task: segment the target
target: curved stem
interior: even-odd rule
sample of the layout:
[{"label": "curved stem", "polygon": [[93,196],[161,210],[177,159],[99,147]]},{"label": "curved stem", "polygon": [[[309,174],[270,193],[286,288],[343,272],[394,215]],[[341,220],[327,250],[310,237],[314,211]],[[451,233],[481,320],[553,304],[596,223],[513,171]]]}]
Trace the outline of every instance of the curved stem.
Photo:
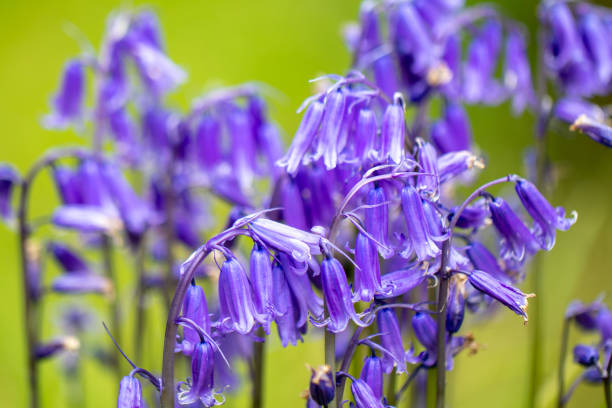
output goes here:
[{"label": "curved stem", "polygon": [[135,254],[134,268],[136,273],[137,279],[136,294],[135,294],[137,305],[136,317],[134,335],[134,352],[135,360],[142,364],[143,344],[144,336],[146,311],[145,306],[145,294],[146,290],[145,285],[145,268],[144,264],[146,251],[145,246],[144,235],[135,250]]},{"label": "curved stem", "polygon": [[30,189],[34,180],[41,170],[61,159],[74,157],[78,158],[86,156],[91,153],[83,148],[62,148],[48,151],[34,163],[22,181],[17,212],[19,245],[20,253],[24,303],[24,319],[27,353],[28,387],[31,408],[36,408],[40,405],[38,387],[38,371],[35,351],[39,336],[38,329],[38,320],[39,310],[38,294],[32,291],[40,284],[34,280],[39,278],[31,274],[29,269],[32,261],[29,253],[30,237],[32,229],[28,222],[28,202]]},{"label": "curved stem", "polygon": [[[102,244],[101,248],[103,261],[103,268],[105,276],[113,283],[115,290],[109,305],[110,323],[115,337],[118,343],[122,342],[121,330],[119,297],[116,289],[117,287],[117,280],[114,268],[112,244],[108,235],[104,234],[102,236]],[[113,356],[111,361],[113,369],[114,369],[117,382],[115,383],[118,385],[122,378],[122,372],[120,360],[115,354],[110,354]]]}]

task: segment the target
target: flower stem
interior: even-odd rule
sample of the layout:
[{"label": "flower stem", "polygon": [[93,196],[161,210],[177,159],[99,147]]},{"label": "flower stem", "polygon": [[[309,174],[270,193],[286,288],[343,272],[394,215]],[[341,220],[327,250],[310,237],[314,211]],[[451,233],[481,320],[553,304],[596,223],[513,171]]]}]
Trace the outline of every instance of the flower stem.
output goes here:
[{"label": "flower stem", "polygon": [[34,163],[21,182],[21,187],[17,212],[18,226],[18,235],[21,261],[24,309],[24,320],[27,352],[28,390],[31,408],[38,408],[40,404],[40,399],[38,387],[38,370],[35,352],[39,337],[38,328],[39,302],[37,293],[33,293],[33,288],[38,287],[39,283],[32,280],[39,279],[32,275],[29,270],[31,263],[31,258],[29,253],[30,237],[32,229],[28,222],[28,202],[30,189],[35,178],[43,169],[61,159],[75,157],[83,157],[90,154],[87,150],[80,148],[63,148],[48,151]]},{"label": "flower stem", "polygon": [[410,375],[395,395],[395,402],[396,404],[400,402],[401,398],[412,382],[415,379],[419,372],[422,367],[422,365],[418,365]]},{"label": "flower stem", "polygon": [[[544,101],[546,94],[546,81],[544,61],[544,33],[541,28],[538,34],[538,57],[536,71],[536,88],[537,93],[536,120],[534,128],[536,151],[535,165],[536,171],[534,183],[539,190],[544,191],[547,165],[546,138],[550,116],[544,105]],[[530,350],[530,364],[528,406],[532,408],[536,406],[537,393],[540,383],[540,359],[542,343],[541,312],[544,297],[542,281],[541,255],[539,253],[534,256],[531,272],[533,276],[533,292],[538,294],[539,307],[535,308],[531,316],[532,336]]]},{"label": "flower stem", "polygon": [[446,364],[446,331],[445,327],[446,315],[446,306],[448,294],[449,279],[450,275],[447,269],[448,260],[450,255],[451,239],[451,234],[448,239],[444,241],[442,249],[442,256],[440,270],[440,280],[437,301],[437,340],[436,393],[436,408],[445,408]]},{"label": "flower stem", "polygon": [[142,365],[143,342],[144,336],[145,317],[146,313],[145,304],[145,294],[146,290],[145,285],[145,268],[144,264],[145,258],[145,247],[144,236],[135,249],[135,257],[134,268],[137,276],[136,297],[137,306],[135,327],[134,334],[134,357],[136,362]]},{"label": "flower stem", "polygon": [[395,405],[396,401],[396,383],[397,375],[396,373],[392,371],[388,376],[387,388],[386,393],[386,397],[389,405]]},{"label": "flower stem", "polygon": [[[331,378],[335,380],[336,376],[335,357],[335,334],[325,328],[324,341],[324,352],[325,364],[330,367],[331,371]],[[341,408],[341,400],[335,394],[334,397],[328,404],[330,407],[337,406],[337,408]]]},{"label": "flower stem", "polygon": [[608,359],[608,361],[605,367],[605,371],[603,374],[603,385],[604,397],[606,405],[606,408],[612,408],[612,401],[610,391],[610,378],[612,367],[612,352]]},{"label": "flower stem", "polygon": [[561,342],[560,356],[559,360],[558,381],[558,397],[557,402],[559,408],[563,406],[563,402],[565,390],[565,363],[567,351],[570,322],[570,319],[564,318],[562,331]]},{"label": "flower stem", "polygon": [[[253,345],[253,359],[252,382],[252,401],[251,408],[261,408],[263,405],[263,398],[264,394],[263,390],[264,386],[265,353],[265,341],[255,341]],[[258,337],[265,337],[264,329],[260,327],[257,334]]]},{"label": "flower stem", "polygon": [[[111,240],[109,236],[103,233],[102,238],[102,244],[101,248],[103,261],[103,269],[105,275],[113,285],[114,291],[112,298],[109,303],[110,324],[115,338],[120,345],[121,343],[121,333],[120,310],[119,299],[117,287],[117,279],[114,268],[113,257],[113,252]],[[112,365],[117,380],[116,384],[118,385],[122,378],[120,359],[115,353],[111,353],[112,357]]]}]

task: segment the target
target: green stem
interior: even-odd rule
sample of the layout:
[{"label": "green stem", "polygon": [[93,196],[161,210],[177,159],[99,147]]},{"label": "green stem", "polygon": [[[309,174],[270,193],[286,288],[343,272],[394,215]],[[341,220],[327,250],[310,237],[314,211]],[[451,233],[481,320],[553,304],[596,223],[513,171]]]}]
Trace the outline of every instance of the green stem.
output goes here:
[{"label": "green stem", "polygon": [[[264,394],[263,390],[264,386],[265,352],[265,342],[261,341],[255,341],[253,345],[253,359],[252,382],[252,401],[251,408],[261,408],[263,405],[263,398]],[[265,338],[265,331],[260,327],[257,334],[258,337]]]},{"label": "green stem", "polygon": [[[335,356],[335,334],[330,331],[326,329],[324,337],[324,352],[325,364],[330,367],[331,371],[331,378],[335,380],[336,375]],[[341,400],[337,396],[333,396],[335,397],[327,404],[331,407],[336,406],[337,408],[341,408]],[[336,401],[336,403],[333,402]]]},{"label": "green stem", "polygon": [[[110,322],[115,339],[120,345],[122,337],[121,333],[120,310],[118,291],[117,278],[115,272],[113,260],[113,252],[111,240],[109,236],[103,233],[102,238],[102,244],[101,248],[103,261],[103,269],[105,275],[113,285],[114,290],[109,305]],[[115,372],[117,387],[122,378],[120,359],[114,351],[110,354],[113,356],[111,361],[113,369]]]},{"label": "green stem", "polygon": [[143,342],[144,336],[146,311],[145,304],[145,296],[146,292],[145,283],[145,243],[143,238],[138,244],[135,251],[135,259],[134,268],[136,272],[137,278],[136,294],[137,310],[134,334],[134,356],[136,363],[142,365]]},{"label": "green stem", "polygon": [[388,377],[388,379],[386,393],[385,392],[387,399],[389,405],[395,405],[396,401],[396,383],[397,375],[395,372],[391,372]]},{"label": "green stem", "polygon": [[563,406],[563,402],[565,390],[565,366],[567,350],[570,324],[570,319],[564,317],[561,340],[561,346],[559,362],[558,381],[558,395],[557,402],[559,408]]}]

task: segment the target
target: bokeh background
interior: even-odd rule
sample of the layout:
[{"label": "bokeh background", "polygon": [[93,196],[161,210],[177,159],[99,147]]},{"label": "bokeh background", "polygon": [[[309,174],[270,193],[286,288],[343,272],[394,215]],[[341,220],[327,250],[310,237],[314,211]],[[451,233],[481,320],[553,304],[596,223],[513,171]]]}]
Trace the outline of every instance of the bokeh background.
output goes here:
[{"label": "bokeh background", "polygon": [[[171,97],[172,104],[183,108],[205,89],[255,80],[271,85],[272,115],[290,138],[300,121],[294,110],[311,91],[308,80],[323,73],[344,73],[350,61],[340,35],[341,24],[356,19],[360,2],[353,0],[294,0],[156,1],[124,3],[106,0],[88,1],[74,0],[35,1],[0,1],[0,161],[10,161],[23,171],[46,149],[57,144],[77,144],[83,141],[73,132],[47,132],[39,125],[66,59],[79,53],[78,45],[67,33],[67,27],[75,26],[95,45],[99,44],[108,12],[119,7],[149,4],[158,14],[165,32],[165,40],[170,56],[189,72],[189,82]],[[571,134],[563,127],[550,134],[549,152],[558,169],[559,184],[551,198],[555,204],[579,211],[579,220],[570,232],[559,234],[556,249],[543,257],[545,293],[530,301],[530,309],[540,308],[544,321],[545,382],[538,396],[542,407],[553,406],[561,321],[566,304],[575,297],[587,301],[612,290],[612,152],[579,134]],[[518,407],[526,405],[529,328],[514,314],[504,311],[483,322],[468,318],[466,330],[473,332],[483,349],[475,356],[460,355],[450,378],[450,407]],[[10,228],[0,226],[0,407],[18,407],[26,405],[26,380],[21,291],[16,236]],[[488,156],[482,179],[491,179],[522,170],[524,150],[532,143],[532,116],[513,117],[507,104],[494,108],[469,108],[476,142]],[[283,350],[277,342],[271,343],[267,357],[265,407],[291,407],[304,405],[298,394],[306,388],[309,375],[304,363],[315,365],[323,362],[322,342],[314,337],[303,344]],[[85,407],[114,407],[117,389],[111,374],[95,363],[88,363],[80,380],[85,385]],[[65,407],[72,389],[59,375],[58,360],[43,363],[42,379],[44,407]],[[147,366],[158,371],[164,316],[159,312],[149,320],[149,337],[145,338]],[[534,37],[536,1],[508,0],[496,2],[512,17],[525,23]],[[579,389],[570,407],[603,406],[600,387],[585,386]],[[33,211],[43,213],[54,196],[50,183],[41,183],[36,189]],[[44,312],[47,335],[52,336],[62,298],[51,297]],[[248,407],[248,395],[228,396],[228,407]],[[129,288],[120,293],[126,314],[131,307]],[[117,262],[126,268],[129,263],[126,252],[116,252]],[[91,328],[91,336],[105,336],[97,321]],[[575,376],[578,368],[570,361],[568,376]],[[572,340],[586,336],[573,331]]]}]

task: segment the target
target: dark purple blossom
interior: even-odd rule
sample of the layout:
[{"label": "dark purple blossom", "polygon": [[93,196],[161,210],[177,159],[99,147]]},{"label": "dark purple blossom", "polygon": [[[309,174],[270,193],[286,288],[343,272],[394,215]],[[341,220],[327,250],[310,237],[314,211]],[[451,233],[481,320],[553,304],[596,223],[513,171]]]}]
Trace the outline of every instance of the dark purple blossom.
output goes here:
[{"label": "dark purple blossom", "polygon": [[581,344],[579,344],[574,347],[573,351],[574,361],[579,364],[588,367],[592,366],[598,362],[599,356],[598,350],[594,347]]},{"label": "dark purple blossom", "polygon": [[446,330],[450,333],[454,333],[458,332],[462,325],[465,314],[465,283],[467,279],[462,275],[454,275],[451,279],[450,289],[449,290],[447,303],[446,324]]},{"label": "dark purple blossom", "polygon": [[353,395],[355,402],[355,408],[385,408],[379,398],[377,398],[374,392],[370,387],[364,380],[360,379],[356,379],[352,381],[351,387],[351,391]]},{"label": "dark purple blossom", "polygon": [[436,146],[443,154],[456,151],[470,150],[472,142],[471,129],[467,115],[460,104],[448,101],[445,105],[443,113],[443,117],[439,121],[435,122],[431,130],[431,139]]},{"label": "dark purple blossom", "polygon": [[501,243],[501,257],[513,259],[520,262],[524,259],[526,255],[531,255],[541,248],[537,240],[514,211],[510,207],[504,199],[498,197],[490,201],[489,208],[494,226],[502,238]]},{"label": "dark purple blossom", "polygon": [[[195,323],[207,333],[210,335],[211,325],[206,298],[203,289],[193,282],[188,289],[183,303],[182,316],[191,320]],[[175,351],[180,351],[187,356],[191,356],[195,348],[200,342],[200,336],[196,330],[189,326],[183,326],[183,340],[175,347]]]},{"label": "dark purple blossom", "polygon": [[526,108],[533,106],[535,103],[535,94],[532,83],[531,72],[529,64],[524,35],[517,30],[511,30],[507,35],[505,47],[504,82],[506,88],[512,96],[512,106],[513,110],[516,114],[520,113]]},{"label": "dark purple blossom", "polygon": [[498,280],[491,275],[483,271],[475,270],[467,275],[469,281],[474,288],[495,299],[519,315],[523,316],[526,323],[528,319],[527,313],[528,299],[535,296],[535,294],[526,294],[515,288]]},{"label": "dark purple blossom", "polygon": [[612,127],[604,123],[594,120],[582,113],[574,122],[569,129],[573,131],[578,131],[586,135],[595,141],[607,147],[612,147]]},{"label": "dark purple blossom", "polygon": [[577,218],[577,213],[573,212],[569,218],[565,218],[565,210],[561,207],[554,208],[538,190],[532,183],[524,179],[517,179],[515,189],[524,207],[534,220],[534,234],[543,249],[551,250],[555,243],[556,230],[568,230],[575,222]]},{"label": "dark purple blossom", "polygon": [[19,175],[12,165],[2,164],[0,166],[0,215],[5,221],[11,218],[13,213],[12,203],[13,191],[15,186],[19,181]]},{"label": "dark purple blossom", "polygon": [[383,393],[383,372],[381,359],[377,357],[373,350],[372,354],[365,359],[361,372],[360,377],[361,380],[368,384],[377,400],[382,399]]},{"label": "dark purple blossom", "polygon": [[331,369],[329,366],[321,366],[316,369],[311,369],[312,371],[309,387],[309,395],[311,399],[321,406],[326,406],[333,400],[335,393],[335,383]]}]

